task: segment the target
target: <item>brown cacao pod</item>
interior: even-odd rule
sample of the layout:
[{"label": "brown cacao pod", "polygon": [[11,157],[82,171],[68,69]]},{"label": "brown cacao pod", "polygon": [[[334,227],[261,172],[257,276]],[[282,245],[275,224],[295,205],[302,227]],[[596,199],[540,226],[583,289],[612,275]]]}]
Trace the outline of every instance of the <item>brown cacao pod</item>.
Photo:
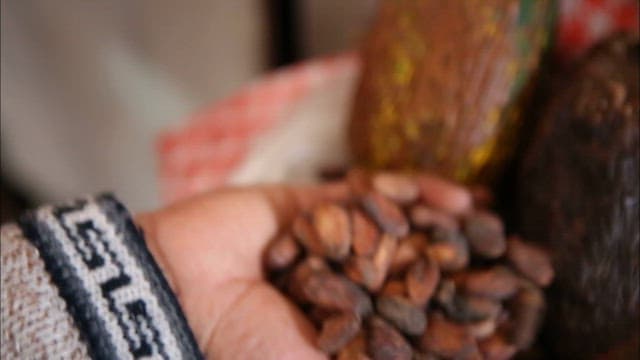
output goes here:
[{"label": "brown cacao pod", "polygon": [[[550,101],[524,159],[519,184],[520,230],[525,237],[541,241],[551,249],[556,276],[548,298],[548,311],[544,334],[547,343],[559,358],[573,358],[588,359],[607,352],[618,343],[635,343],[624,339],[631,337],[640,320],[640,159],[639,80],[640,46],[637,38],[621,34],[598,46],[549,95]],[[638,341],[625,352],[621,358],[638,358]]]},{"label": "brown cacao pod", "polygon": [[349,131],[350,143],[355,160],[361,165],[376,168],[425,169],[462,182],[489,182],[499,173],[515,144],[520,121],[518,112],[525,86],[538,66],[541,54],[546,44],[554,7],[553,0],[488,0],[480,1],[458,0],[389,0],[381,2],[380,10],[362,50],[363,71],[355,99]]}]

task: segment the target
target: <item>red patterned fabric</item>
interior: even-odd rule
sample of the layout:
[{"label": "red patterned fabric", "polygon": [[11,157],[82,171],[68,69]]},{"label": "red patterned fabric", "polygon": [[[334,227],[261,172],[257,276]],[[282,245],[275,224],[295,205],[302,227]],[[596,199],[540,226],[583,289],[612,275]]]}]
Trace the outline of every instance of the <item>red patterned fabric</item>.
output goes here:
[{"label": "red patterned fabric", "polygon": [[[217,187],[225,183],[236,168],[245,161],[252,144],[263,134],[277,124],[286,120],[286,114],[313,89],[329,84],[339,78],[359,72],[359,62],[356,54],[350,53],[335,57],[309,61],[275,72],[246,87],[230,97],[214,104],[188,120],[183,128],[169,131],[161,136],[158,143],[161,191],[165,201],[170,202],[203,191]],[[564,60],[571,60],[586,50],[590,45],[617,30],[638,31],[638,2],[634,0],[562,0],[560,4],[560,14],[556,45],[557,54]]]}]

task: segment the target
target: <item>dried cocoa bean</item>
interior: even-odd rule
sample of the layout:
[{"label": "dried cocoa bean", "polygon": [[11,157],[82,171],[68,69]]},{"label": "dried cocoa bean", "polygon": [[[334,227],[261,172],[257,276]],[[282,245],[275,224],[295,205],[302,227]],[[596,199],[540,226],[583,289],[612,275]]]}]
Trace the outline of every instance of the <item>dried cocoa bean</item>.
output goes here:
[{"label": "dried cocoa bean", "polygon": [[377,193],[370,193],[362,198],[362,205],[365,210],[384,232],[388,233],[397,237],[403,237],[407,235],[409,231],[409,224],[402,211],[397,205],[383,196]]},{"label": "dried cocoa bean", "polygon": [[346,178],[347,183],[351,191],[356,197],[360,197],[364,196],[372,190],[372,187],[370,179],[370,175],[365,169],[356,168],[348,171]]},{"label": "dried cocoa bean", "polygon": [[446,311],[447,316],[454,321],[463,323],[476,322],[494,318],[500,313],[501,307],[500,302],[489,298],[468,295],[456,294],[452,299],[442,305]]},{"label": "dried cocoa bean", "polygon": [[378,296],[376,300],[376,309],[379,314],[401,331],[408,335],[419,335],[423,333],[426,326],[426,317],[423,309],[411,303],[408,299],[397,296]]},{"label": "dried cocoa bean", "polygon": [[408,176],[396,173],[379,173],[374,176],[372,182],[373,188],[381,194],[399,204],[406,204],[411,203],[417,200],[419,196],[419,188],[414,179]]},{"label": "dried cocoa bean", "polygon": [[526,277],[538,285],[544,287],[548,286],[552,282],[554,275],[554,270],[551,263],[551,259],[545,251],[539,247],[532,244],[528,244],[518,237],[512,235],[508,241],[507,257],[513,266]]},{"label": "dried cocoa bean", "polygon": [[380,292],[381,295],[390,296],[399,296],[403,297],[407,295],[407,287],[405,281],[399,280],[391,280],[386,282]]},{"label": "dried cocoa bean", "polygon": [[473,357],[478,351],[475,340],[465,327],[461,326],[449,321],[440,313],[434,312],[429,316],[428,320],[429,326],[422,336],[420,344],[423,350],[427,351],[446,358],[454,358],[459,359]]},{"label": "dried cocoa bean", "polygon": [[422,229],[427,229],[438,226],[453,230],[458,230],[458,223],[453,217],[445,213],[433,209],[424,205],[419,204],[412,207],[409,212],[410,220],[415,227]]},{"label": "dried cocoa bean", "polygon": [[367,346],[366,342],[365,333],[361,330],[348,344],[339,351],[337,358],[337,360],[370,360],[370,358],[367,354]]},{"label": "dried cocoa bean", "polygon": [[300,253],[298,245],[290,234],[283,234],[274,240],[268,245],[265,257],[266,266],[268,270],[280,270],[291,266],[295,261]]},{"label": "dried cocoa bean", "polygon": [[446,271],[455,271],[463,269],[468,265],[469,259],[468,249],[466,241],[457,231],[440,227],[435,227],[432,232],[429,243],[426,249],[426,254],[437,262],[441,270]]},{"label": "dried cocoa bean", "polygon": [[488,318],[485,320],[468,324],[465,325],[468,331],[474,338],[478,340],[485,339],[494,334],[497,327],[497,323],[495,318]]},{"label": "dried cocoa bean", "polygon": [[518,277],[505,267],[501,266],[496,266],[492,268],[484,270],[474,270],[464,274],[461,278],[462,287],[467,294],[488,297],[493,299],[500,300],[508,298],[515,294],[518,289],[519,283]]},{"label": "dried cocoa bean", "polygon": [[292,231],[295,237],[299,242],[309,253],[314,254],[320,256],[324,256],[324,248],[320,241],[320,240],[313,225],[305,215],[298,215],[294,221],[292,227]]},{"label": "dried cocoa bean", "polygon": [[328,272],[331,270],[322,258],[315,256],[309,256],[299,263],[294,269],[290,276],[290,281],[285,282],[291,296],[300,301],[304,301],[304,296],[302,288],[308,279],[313,273],[320,272]]},{"label": "dried cocoa bean", "polygon": [[321,326],[326,319],[337,314],[335,311],[330,310],[316,306],[312,306],[310,310],[307,312],[308,316],[311,320],[316,326]]},{"label": "dried cocoa bean", "polygon": [[328,309],[346,312],[353,312],[364,317],[372,311],[372,304],[368,295],[356,285],[345,277],[325,271],[312,273],[301,285],[302,294],[305,300],[315,305]]},{"label": "dried cocoa bean", "polygon": [[341,261],[345,259],[349,253],[351,245],[351,226],[349,214],[345,209],[338,205],[332,204],[322,204],[313,209],[313,224],[320,243],[323,249],[323,253],[332,260]]},{"label": "dried cocoa bean", "polygon": [[392,260],[390,266],[389,272],[393,274],[401,272],[405,270],[409,265],[417,260],[421,254],[419,250],[411,240],[411,238],[402,238],[399,242]]},{"label": "dried cocoa bean", "polygon": [[464,217],[463,222],[463,230],[469,242],[472,252],[482,257],[493,259],[501,256],[506,250],[506,243],[504,231],[504,227],[501,220],[496,216],[488,212],[482,211],[477,211]]},{"label": "dried cocoa bean", "polygon": [[411,346],[405,339],[396,329],[378,316],[374,316],[369,319],[368,324],[369,337],[368,342],[368,352],[373,360],[411,360],[413,351]]},{"label": "dried cocoa bean", "polygon": [[542,291],[534,285],[530,283],[524,285],[510,302],[510,308],[512,316],[511,322],[508,327],[507,340],[521,350],[529,348],[533,343],[542,321],[545,309],[545,300]]},{"label": "dried cocoa bean", "polygon": [[361,326],[361,322],[360,317],[352,313],[344,313],[328,317],[323,323],[317,342],[318,348],[327,354],[331,355],[336,353],[353,339],[359,331]]},{"label": "dried cocoa bean", "polygon": [[507,360],[512,358],[517,352],[517,348],[513,345],[508,343],[501,334],[496,333],[488,338],[483,340],[479,342],[479,347],[486,360]]},{"label": "dried cocoa bean", "polygon": [[440,273],[437,264],[432,260],[422,258],[411,265],[406,274],[406,286],[409,299],[417,306],[424,307],[429,301],[433,294],[440,279]]},{"label": "dried cocoa bean", "polygon": [[367,257],[353,256],[346,261],[343,269],[348,278],[355,282],[364,286],[369,289],[375,288],[378,285],[380,276],[378,274],[378,270],[375,265],[373,259]]},{"label": "dried cocoa bean", "polygon": [[369,289],[373,292],[377,292],[382,286],[385,280],[396,249],[398,240],[394,237],[388,234],[383,234],[379,246],[374,255],[373,260],[376,270],[377,277],[376,280]]},{"label": "dried cocoa bean", "polygon": [[415,177],[420,189],[420,198],[428,205],[451,214],[458,215],[466,212],[471,208],[472,204],[471,194],[464,188],[445,180],[430,175],[420,174]]},{"label": "dried cocoa bean", "polygon": [[353,236],[352,240],[354,253],[360,256],[368,256],[374,253],[378,246],[380,234],[376,225],[359,210],[353,209],[351,213],[352,220]]}]

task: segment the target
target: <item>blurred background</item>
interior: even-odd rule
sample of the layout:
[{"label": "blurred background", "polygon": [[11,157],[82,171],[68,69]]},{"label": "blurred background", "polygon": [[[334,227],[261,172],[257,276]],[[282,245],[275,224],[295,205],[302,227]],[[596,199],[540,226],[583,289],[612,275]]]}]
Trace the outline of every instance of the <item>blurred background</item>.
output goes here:
[{"label": "blurred background", "polygon": [[375,7],[376,0],[233,0],[133,0],[86,1],[82,0],[2,0],[1,101],[2,222],[9,219],[26,206],[58,201],[98,191],[113,191],[135,212],[159,205],[155,143],[159,131],[178,125],[197,110],[228,95],[265,72],[300,60],[353,48],[365,29]]}]

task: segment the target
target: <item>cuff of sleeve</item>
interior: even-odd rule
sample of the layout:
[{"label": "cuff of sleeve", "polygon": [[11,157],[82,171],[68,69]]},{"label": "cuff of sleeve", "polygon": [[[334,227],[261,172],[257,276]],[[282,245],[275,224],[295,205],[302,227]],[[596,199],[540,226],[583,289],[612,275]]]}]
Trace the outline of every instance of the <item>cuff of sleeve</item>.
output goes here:
[{"label": "cuff of sleeve", "polygon": [[110,194],[82,199],[62,206],[41,208],[25,215],[19,222],[27,238],[38,250],[47,270],[50,274],[85,340],[92,358],[105,359],[151,358],[156,359],[201,359],[202,356],[176,299],[145,244],[141,232],[134,224],[126,209]]}]

